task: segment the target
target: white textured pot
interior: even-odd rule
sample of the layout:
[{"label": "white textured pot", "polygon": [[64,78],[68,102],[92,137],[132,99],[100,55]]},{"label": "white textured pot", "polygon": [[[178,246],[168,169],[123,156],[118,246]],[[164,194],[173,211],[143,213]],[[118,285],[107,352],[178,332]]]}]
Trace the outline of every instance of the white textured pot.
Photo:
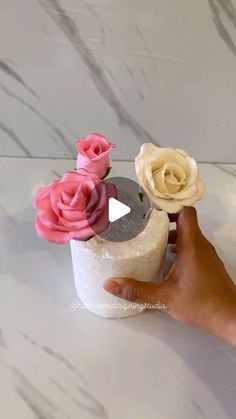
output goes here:
[{"label": "white textured pot", "polygon": [[161,211],[153,210],[146,228],[138,236],[131,240],[124,242],[112,242],[96,237],[86,242],[71,240],[71,249],[75,283],[76,289],[79,297],[84,306],[90,311],[100,316],[107,318],[118,318],[136,315],[143,311],[142,307],[134,303],[130,303],[110,294],[103,289],[103,282],[108,278],[113,276],[124,277],[129,277],[144,281],[152,281],[161,278],[164,258],[166,250],[169,228],[169,222],[167,214]]}]

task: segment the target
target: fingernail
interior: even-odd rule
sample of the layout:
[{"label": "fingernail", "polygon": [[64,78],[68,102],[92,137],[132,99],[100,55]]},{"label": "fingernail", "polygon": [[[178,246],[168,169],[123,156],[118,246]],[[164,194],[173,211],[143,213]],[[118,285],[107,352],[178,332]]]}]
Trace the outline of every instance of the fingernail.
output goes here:
[{"label": "fingernail", "polygon": [[112,294],[117,295],[121,295],[122,289],[121,285],[117,282],[114,280],[106,280],[104,284],[104,289]]}]

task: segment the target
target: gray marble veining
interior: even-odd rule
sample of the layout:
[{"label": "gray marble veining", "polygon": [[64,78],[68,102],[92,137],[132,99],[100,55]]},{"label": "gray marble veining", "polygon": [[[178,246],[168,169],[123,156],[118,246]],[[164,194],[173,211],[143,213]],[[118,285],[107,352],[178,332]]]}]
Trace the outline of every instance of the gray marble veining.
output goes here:
[{"label": "gray marble veining", "polygon": [[217,0],[219,5],[220,8],[221,6],[222,11],[224,11],[227,16],[235,28],[236,28],[236,8],[233,4],[232,0]]},{"label": "gray marble veining", "polygon": [[74,372],[79,378],[81,380],[85,383],[86,383],[86,379],[85,378],[78,369],[77,367],[73,366],[71,362],[62,354],[61,353],[50,348],[46,346],[42,346],[42,350],[50,356],[54,358],[61,363],[70,370]]},{"label": "gray marble veining", "polygon": [[63,8],[58,0],[38,0],[44,9],[54,21],[67,38],[70,41],[88,69],[92,82],[93,80],[94,85],[102,97],[113,110],[117,116],[119,123],[128,127],[140,142],[148,141],[155,144],[156,142],[147,130],[146,130],[131,116],[117,97],[115,93],[112,89],[102,68],[96,60],[95,57],[87,46],[81,36],[78,28],[74,20],[67,13]]},{"label": "gray marble veining", "polygon": [[133,78],[134,76],[134,72],[125,61],[121,58],[120,60],[126,69],[130,77]]},{"label": "gray marble veining", "polygon": [[38,99],[40,99],[38,95],[32,88],[28,86],[21,76],[16,72],[16,70],[11,67],[8,63],[1,59],[0,60],[0,70],[2,71],[11,77],[16,81],[26,88],[26,89]]},{"label": "gray marble veining", "polygon": [[226,27],[221,16],[222,12],[226,14],[230,21],[236,29],[236,9],[235,9],[231,0],[208,0],[211,9],[213,14],[213,20],[216,28],[220,36],[226,44],[232,53],[236,55],[236,45],[233,40],[230,34],[230,32]]},{"label": "gray marble veining", "polygon": [[[135,24],[135,27],[138,35],[140,39],[144,46],[144,48],[147,54],[147,56],[149,56],[152,61],[153,59],[153,55],[150,50],[150,48],[149,48],[142,32],[137,24]],[[155,64],[154,65],[155,67]]]},{"label": "gray marble veining", "polygon": [[152,88],[151,82],[149,81],[144,71],[143,70],[142,68],[141,72],[147,86],[150,91]]},{"label": "gray marble veining", "polygon": [[108,414],[104,405],[98,400],[89,392],[80,386],[76,385],[75,385],[78,395],[77,397],[71,397],[68,393],[66,389],[56,380],[52,378],[50,380],[53,384],[60,392],[63,396],[68,397],[72,403],[73,403],[81,410],[86,412],[90,414],[92,418],[108,419]]},{"label": "gray marble veining", "polygon": [[[43,346],[39,345],[29,336],[25,332],[19,331],[19,335],[27,342],[31,345],[36,347],[41,350],[75,374],[79,380],[80,384],[74,383],[75,388],[78,395],[77,397],[71,397],[61,383],[56,379],[52,377],[50,379],[51,383],[66,397],[70,399],[80,410],[88,412],[91,416],[91,417],[103,419],[108,419],[108,415],[105,407],[92,393],[82,386],[87,386],[87,381],[75,365],[74,366],[63,354],[44,345]],[[16,386],[17,392],[38,416],[47,419],[53,417],[52,413],[57,410],[56,405],[38,389],[34,386],[26,376],[16,368],[12,366],[12,371],[19,380],[21,385]]]},{"label": "gray marble veining", "polygon": [[54,136],[55,141],[59,141],[64,147],[67,152],[73,157],[75,157],[75,151],[72,145],[68,142],[66,138],[60,129],[53,124],[48,118],[39,111],[31,104],[13,92],[8,88],[2,84],[1,83],[1,88],[3,92],[11,98],[14,99],[20,103],[31,111],[44,123],[50,128],[57,137],[57,139],[56,140]]},{"label": "gray marble veining", "polygon": [[34,414],[35,415],[37,419],[56,419],[56,416],[50,412],[47,406],[40,400],[38,400],[38,392],[36,392],[36,399],[35,396],[35,392],[34,391],[32,396],[32,388],[29,392],[23,388],[16,386],[16,391],[19,396],[26,404]]},{"label": "gray marble veining", "polygon": [[105,61],[103,65],[103,66],[106,71],[115,84],[118,88],[118,89],[122,95],[125,99],[127,102],[129,99],[126,93],[120,85],[116,77],[111,70],[106,64]]},{"label": "gray marble veining", "polygon": [[104,405],[99,402],[92,394],[80,386],[76,386],[77,389],[80,395],[80,400],[74,398],[72,399],[77,406],[91,413],[93,417],[99,418],[102,419],[108,419],[108,414]]},{"label": "gray marble veining", "polygon": [[20,371],[16,367],[12,367],[12,371],[16,378],[18,382],[15,387],[18,394],[25,402],[36,415],[40,419],[56,419],[57,406],[40,390]]},{"label": "gray marble veining", "polygon": [[30,343],[31,345],[36,346],[37,346],[36,342],[26,334],[22,331],[18,331],[19,335],[24,339]]},{"label": "gray marble veining", "polygon": [[205,415],[201,407],[197,401],[193,399],[193,404],[201,417],[205,418]]},{"label": "gray marble veining", "polygon": [[37,346],[42,350],[48,355],[52,357],[61,363],[67,368],[71,371],[75,372],[75,374],[79,377],[82,382],[86,383],[86,379],[85,378],[78,369],[74,366],[72,364],[65,356],[59,352],[52,349],[47,346],[37,344],[33,339],[23,332],[19,331],[20,336],[34,346]]},{"label": "gray marble veining", "polygon": [[150,142],[165,146],[185,149],[200,162],[219,162],[234,163],[236,159],[235,138],[235,117],[236,97],[235,93],[236,71],[236,0],[222,0],[167,2],[160,0],[149,0],[148,5],[141,1],[131,0],[127,2],[112,0],[38,0],[33,2],[12,0],[3,0],[0,9],[0,118],[3,124],[0,130],[0,155],[22,157],[75,158],[74,140],[93,132],[101,132],[118,146],[112,152],[112,158],[125,161],[135,159],[141,143]]},{"label": "gray marble veining", "polygon": [[57,172],[58,171],[52,170],[52,174],[59,178],[63,177],[62,176],[62,175]]},{"label": "gray marble veining", "polygon": [[4,340],[3,333],[0,327],[0,346],[2,349],[6,349],[7,348],[6,344]]},{"label": "gray marble veining", "polygon": [[12,225],[14,226],[16,225],[16,221],[9,213],[5,207],[2,203],[1,201],[0,203],[0,209]]},{"label": "gray marble veining", "polygon": [[63,386],[55,379],[54,378],[50,378],[50,380],[53,384],[54,385],[55,385],[60,392],[64,395],[68,394],[67,393],[67,392]]},{"label": "gray marble veining", "polygon": [[1,120],[0,121],[0,130],[2,131],[20,148],[27,157],[31,157],[32,155],[29,149],[24,145],[22,140],[19,139],[19,138],[12,128],[8,126]]},{"label": "gray marble veining", "polygon": [[234,177],[236,177],[236,170],[235,166],[231,165],[221,164],[214,164],[215,168],[216,167],[220,170]]}]

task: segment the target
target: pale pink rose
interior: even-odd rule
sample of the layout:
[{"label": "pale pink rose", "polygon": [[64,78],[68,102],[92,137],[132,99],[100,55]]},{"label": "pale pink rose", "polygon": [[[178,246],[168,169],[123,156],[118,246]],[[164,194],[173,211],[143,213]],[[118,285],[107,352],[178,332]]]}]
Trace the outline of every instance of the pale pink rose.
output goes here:
[{"label": "pale pink rose", "polygon": [[37,217],[35,223],[35,228],[38,235],[50,242],[59,244],[63,244],[72,239],[86,240],[105,230],[108,226],[108,204],[110,196],[116,198],[117,194],[115,186],[111,184],[101,181],[96,175],[88,174],[83,171],[81,172],[69,172],[65,173],[62,179],[53,182],[46,186],[39,188],[36,192],[34,198],[34,206],[37,212]]},{"label": "pale pink rose", "polygon": [[101,178],[105,176],[110,166],[109,157],[110,150],[116,146],[111,144],[105,137],[99,134],[94,133],[87,136],[87,137],[75,142],[76,149],[78,152],[77,165],[77,169],[84,169],[91,173],[97,174]]}]

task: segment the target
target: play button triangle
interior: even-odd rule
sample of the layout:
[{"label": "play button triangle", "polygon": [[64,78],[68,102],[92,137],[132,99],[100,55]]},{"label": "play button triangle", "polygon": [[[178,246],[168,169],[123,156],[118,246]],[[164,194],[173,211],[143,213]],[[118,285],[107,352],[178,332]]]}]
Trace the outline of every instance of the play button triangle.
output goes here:
[{"label": "play button triangle", "polygon": [[117,220],[130,213],[131,211],[130,207],[122,203],[116,199],[114,198],[110,198],[109,201],[109,220],[110,222],[114,222]]}]

